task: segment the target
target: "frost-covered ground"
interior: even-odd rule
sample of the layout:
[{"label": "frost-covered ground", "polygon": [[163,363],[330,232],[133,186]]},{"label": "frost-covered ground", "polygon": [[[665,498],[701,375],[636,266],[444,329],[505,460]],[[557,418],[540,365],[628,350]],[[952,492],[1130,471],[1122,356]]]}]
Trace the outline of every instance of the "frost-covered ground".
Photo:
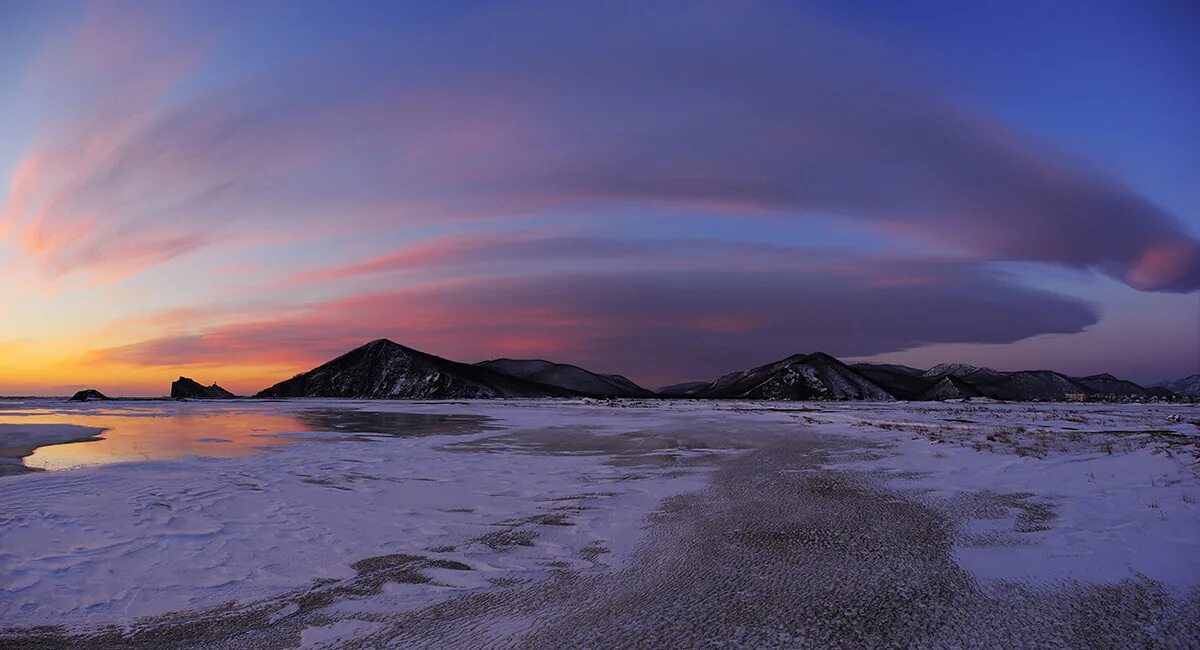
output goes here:
[{"label": "frost-covered ground", "polygon": [[[44,456],[104,465],[0,477],[0,646],[35,647],[692,647],[705,644],[750,646],[1195,646],[1200,644],[1200,408],[1182,405],[664,402],[660,401],[307,402],[105,404],[106,425],[108,442],[40,448]],[[57,405],[0,423],[0,451],[95,435],[95,407]],[[127,462],[126,448],[153,449],[150,462]],[[155,430],[169,431],[173,445],[155,444]]]}]

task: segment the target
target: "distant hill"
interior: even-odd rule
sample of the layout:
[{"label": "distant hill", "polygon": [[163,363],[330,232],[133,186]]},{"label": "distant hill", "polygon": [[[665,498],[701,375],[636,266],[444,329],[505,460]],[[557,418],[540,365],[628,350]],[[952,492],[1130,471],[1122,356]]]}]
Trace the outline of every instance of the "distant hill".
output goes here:
[{"label": "distant hill", "polygon": [[529,360],[498,359],[476,363],[477,367],[489,369],[509,376],[552,386],[590,396],[635,397],[645,397],[655,395],[652,391],[646,389],[620,375],[608,375],[598,374],[573,365],[555,363],[543,360]]},{"label": "distant hill", "polygon": [[371,399],[447,399],[470,398],[548,397],[577,395],[574,391],[521,379],[484,367],[451,361],[403,346],[386,339],[379,339],[370,342],[313,369],[259,392],[255,397],[266,398],[316,397]]},{"label": "distant hill", "polygon": [[1090,391],[1097,394],[1102,394],[1133,397],[1146,397],[1152,394],[1150,390],[1130,381],[1119,379],[1108,373],[1075,378],[1075,381],[1084,386]]},{"label": "distant hill", "polygon": [[1004,371],[958,363],[941,364],[915,375],[896,366],[885,364],[858,363],[852,366],[900,399],[934,400],[982,397],[1012,401],[1058,401],[1081,398],[1149,398],[1165,396],[1130,381],[1118,379],[1110,374],[1101,374],[1078,378],[1047,370]]}]

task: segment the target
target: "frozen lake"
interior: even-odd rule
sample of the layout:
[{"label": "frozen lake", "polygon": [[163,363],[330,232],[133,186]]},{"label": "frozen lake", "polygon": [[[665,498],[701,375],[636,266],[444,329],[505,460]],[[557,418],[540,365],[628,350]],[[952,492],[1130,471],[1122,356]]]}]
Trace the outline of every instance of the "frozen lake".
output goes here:
[{"label": "frozen lake", "polygon": [[795,403],[545,400],[446,402],[251,401],[67,403],[40,401],[0,403],[0,453],[30,469],[0,479],[0,643],[46,647],[594,647],[730,645],[754,646],[1195,645],[1200,638],[1199,408],[1185,405],[926,403]]}]

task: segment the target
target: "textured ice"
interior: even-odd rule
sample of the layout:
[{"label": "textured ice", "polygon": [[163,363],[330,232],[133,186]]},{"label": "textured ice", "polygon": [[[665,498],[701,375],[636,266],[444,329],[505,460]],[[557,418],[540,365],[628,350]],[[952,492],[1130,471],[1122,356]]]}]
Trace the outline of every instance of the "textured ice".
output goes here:
[{"label": "textured ice", "polygon": [[[1087,585],[1150,584],[1178,595],[1200,587],[1200,483],[1196,464],[1200,409],[1184,405],[698,402],[557,400],[430,402],[307,402],[249,403],[291,417],[301,408],[310,413],[311,432],[242,458],[187,457],[0,478],[0,617],[6,626],[64,625],[76,630],[174,612],[211,610],[231,602],[266,608],[265,624],[295,627],[292,638],[313,648],[425,628],[377,623],[444,604],[448,613],[427,618],[454,627],[455,616],[471,616],[461,642],[492,642],[533,633],[525,616],[571,622],[570,602],[553,601],[552,594],[577,594],[580,608],[647,578],[646,567],[679,570],[677,562],[693,563],[701,576],[678,583],[679,602],[706,602],[704,562],[685,553],[724,555],[787,574],[790,560],[776,554],[782,545],[828,553],[861,540],[785,522],[808,507],[848,504],[847,525],[874,502],[886,513],[912,513],[950,536],[953,562],[981,585],[1014,583],[1047,590]],[[420,413],[482,417],[444,435],[385,436],[389,421],[409,423]],[[545,583],[546,604],[517,606],[506,590],[525,594]],[[165,405],[193,417],[198,409],[248,408],[225,405]],[[677,596],[665,591],[642,612],[648,615]],[[638,579],[615,582],[636,558]],[[738,596],[747,598],[790,588],[785,583]],[[881,532],[871,521],[855,521],[861,535]],[[845,570],[837,563],[815,565],[817,570]],[[860,579],[846,573],[846,590]],[[483,598],[454,605],[470,593]]]}]

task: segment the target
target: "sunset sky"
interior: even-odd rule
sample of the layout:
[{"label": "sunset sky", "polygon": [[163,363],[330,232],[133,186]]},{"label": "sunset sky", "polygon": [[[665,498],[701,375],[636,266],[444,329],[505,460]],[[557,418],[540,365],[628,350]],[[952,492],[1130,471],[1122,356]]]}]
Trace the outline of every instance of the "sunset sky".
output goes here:
[{"label": "sunset sky", "polygon": [[648,386],[710,378],[805,351],[923,366],[954,360],[1006,369],[1049,368],[1075,374],[1106,372],[1146,383],[1200,372],[1200,6],[1192,1],[829,2],[725,2],[649,3],[0,2],[0,394],[64,394],[88,386],[115,395],[161,395],[178,374],[251,393],[378,336],[456,360],[534,356],[622,374]]}]

